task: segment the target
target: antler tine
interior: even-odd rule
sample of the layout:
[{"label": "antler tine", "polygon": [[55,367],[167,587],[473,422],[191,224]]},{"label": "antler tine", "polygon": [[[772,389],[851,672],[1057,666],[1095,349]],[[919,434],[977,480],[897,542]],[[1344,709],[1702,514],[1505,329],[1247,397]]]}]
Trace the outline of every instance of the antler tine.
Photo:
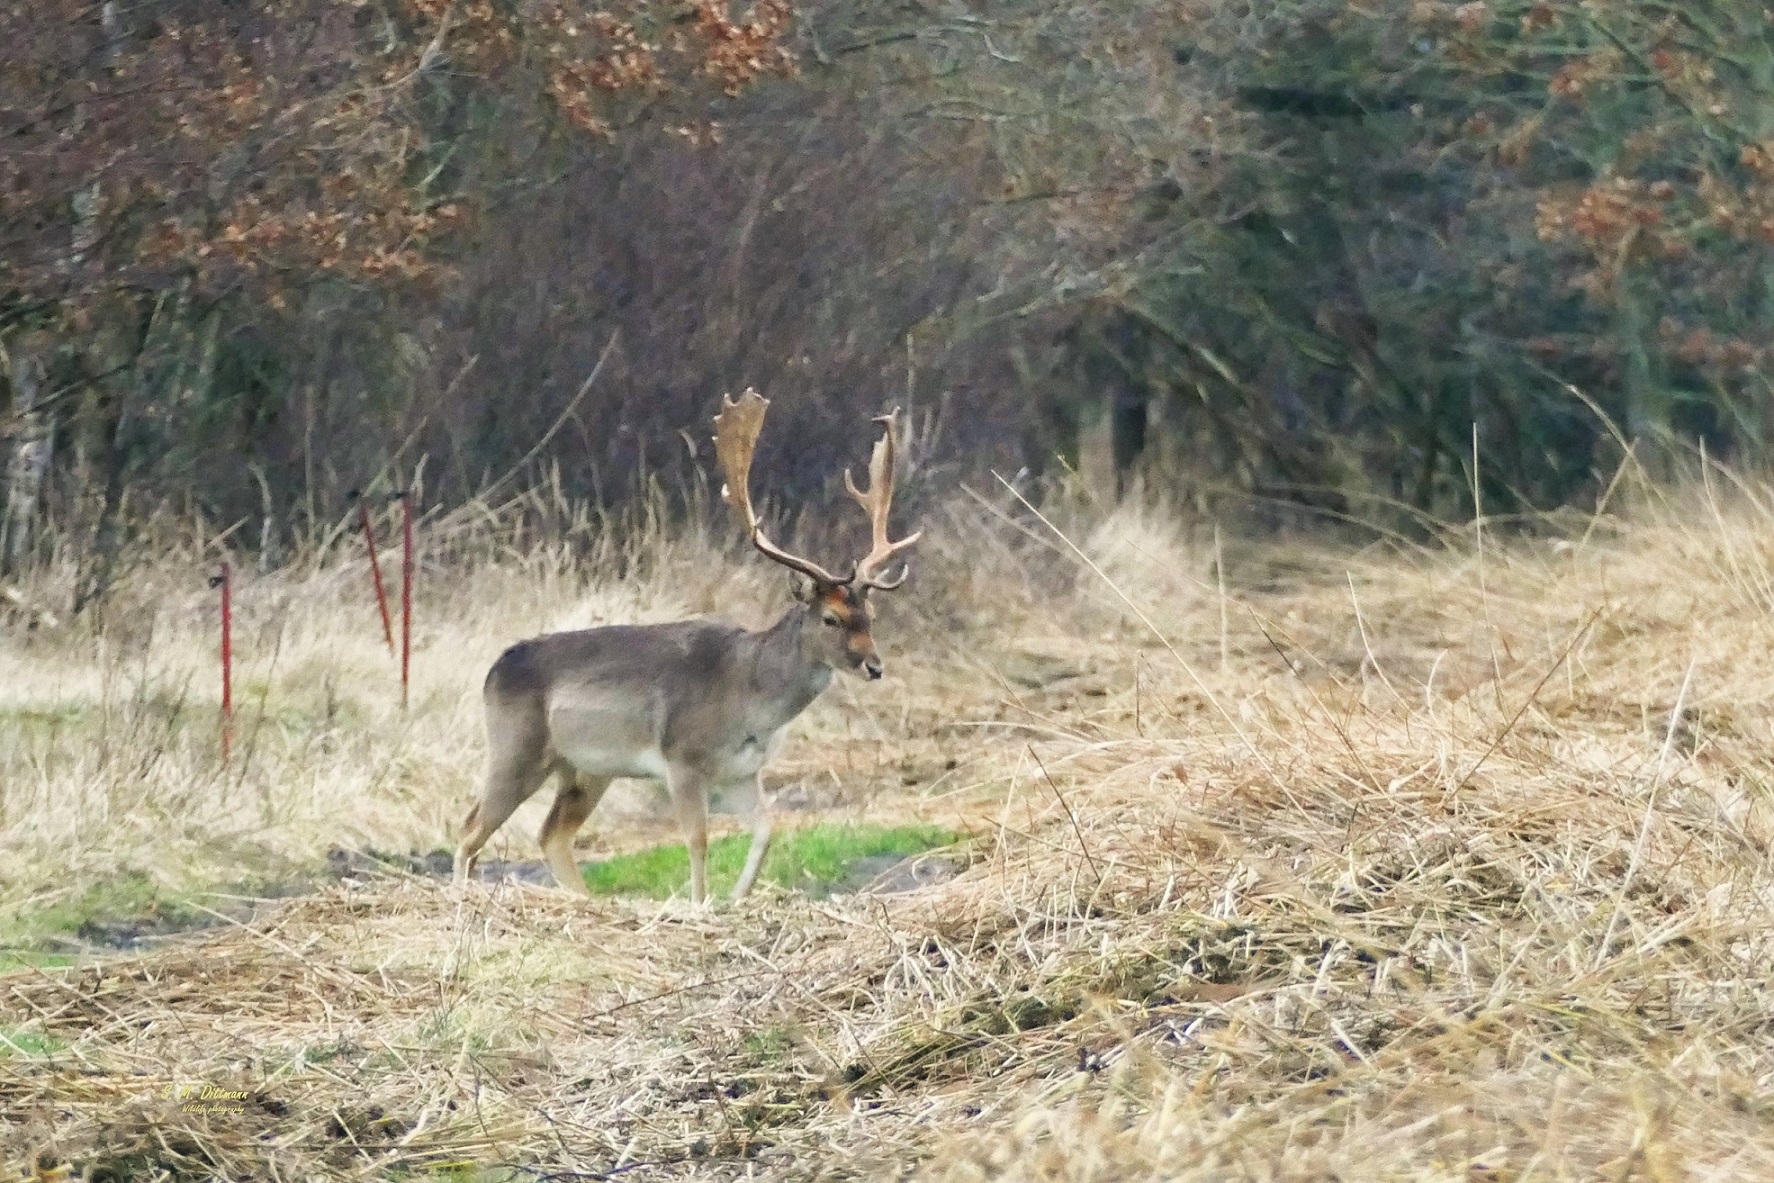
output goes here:
[{"label": "antler tine", "polygon": [[882,436],[874,445],[869,464],[869,486],[866,492],[858,489],[847,467],[844,473],[845,489],[870,517],[872,540],[870,552],[855,566],[863,587],[893,591],[904,583],[909,574],[909,562],[896,580],[882,580],[875,578],[896,555],[915,544],[921,536],[919,532],[897,541],[890,541],[888,535],[888,519],[894,492],[896,471],[896,432],[898,408],[873,419],[884,428]]},{"label": "antler tine", "polygon": [[714,418],[716,455],[725,479],[721,496],[735,510],[754,547],[766,557],[822,583],[836,586],[850,584],[857,574],[854,567],[848,576],[837,576],[812,561],[784,550],[772,543],[763,532],[749,496],[749,472],[769,401],[748,387],[736,403],[729,395],[723,395],[721,412]]}]

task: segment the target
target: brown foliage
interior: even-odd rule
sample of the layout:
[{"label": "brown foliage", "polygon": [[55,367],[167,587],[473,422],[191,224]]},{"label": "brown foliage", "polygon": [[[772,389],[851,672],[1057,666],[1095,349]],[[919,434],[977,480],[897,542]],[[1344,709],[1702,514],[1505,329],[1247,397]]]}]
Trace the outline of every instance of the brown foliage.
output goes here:
[{"label": "brown foliage", "polygon": [[30,65],[0,73],[0,227],[0,299],[76,309],[115,287],[163,291],[189,276],[205,291],[254,288],[278,305],[292,287],[320,275],[360,281],[423,280],[437,264],[429,248],[468,218],[473,195],[450,191],[440,107],[465,85],[489,88],[520,119],[544,119],[555,109],[581,129],[609,132],[600,94],[662,92],[706,76],[733,94],[764,73],[786,73],[793,64],[783,43],[791,12],[784,0],[766,0],[741,20],[709,0],[686,21],[645,0],[594,13],[558,0],[499,7],[487,1],[404,0],[376,10],[363,1],[287,0],[244,8],[209,0],[174,0],[128,9],[76,0],[12,6],[9,57]]}]

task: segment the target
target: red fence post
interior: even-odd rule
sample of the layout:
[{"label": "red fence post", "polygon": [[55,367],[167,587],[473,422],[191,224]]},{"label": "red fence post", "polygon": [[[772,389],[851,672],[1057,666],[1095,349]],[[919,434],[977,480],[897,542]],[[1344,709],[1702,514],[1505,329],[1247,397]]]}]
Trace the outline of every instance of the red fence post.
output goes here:
[{"label": "red fence post", "polygon": [[394,641],[383,576],[378,557],[374,528],[367,501],[360,498],[358,502],[361,529],[366,541],[374,591],[386,642],[391,654],[394,652]]},{"label": "red fence post", "polygon": [[408,708],[411,641],[412,609],[412,595],[414,572],[411,492],[402,492],[400,496],[402,511],[402,583],[401,698],[403,711]]}]

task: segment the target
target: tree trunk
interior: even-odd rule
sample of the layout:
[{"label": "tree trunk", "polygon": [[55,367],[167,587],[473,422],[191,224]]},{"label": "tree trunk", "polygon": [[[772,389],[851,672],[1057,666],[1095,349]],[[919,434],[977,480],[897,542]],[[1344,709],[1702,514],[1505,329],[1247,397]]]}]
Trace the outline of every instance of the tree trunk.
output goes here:
[{"label": "tree trunk", "polygon": [[157,326],[166,313],[167,297],[162,297],[146,312],[126,298],[118,297],[101,306],[87,349],[87,364],[94,375],[92,388],[95,425],[94,456],[96,471],[91,475],[98,486],[92,538],[80,555],[72,608],[76,615],[101,600],[109,588],[123,537],[121,513],[139,453],[144,449],[137,409],[151,403],[146,355]]},{"label": "tree trunk", "polygon": [[44,369],[35,342],[21,342],[7,367],[13,395],[13,441],[7,472],[5,513],[0,522],[0,569],[11,574],[29,563],[44,482],[49,466],[54,433],[53,413],[44,404]]}]

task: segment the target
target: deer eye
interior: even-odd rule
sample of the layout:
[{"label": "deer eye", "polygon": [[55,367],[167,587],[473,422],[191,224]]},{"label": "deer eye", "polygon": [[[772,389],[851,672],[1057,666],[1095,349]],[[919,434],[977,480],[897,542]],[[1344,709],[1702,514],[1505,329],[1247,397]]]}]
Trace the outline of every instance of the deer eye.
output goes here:
[{"label": "deer eye", "polygon": [[839,618],[834,615],[827,614],[822,617],[822,621],[826,626],[835,628],[840,627],[842,623]]}]

